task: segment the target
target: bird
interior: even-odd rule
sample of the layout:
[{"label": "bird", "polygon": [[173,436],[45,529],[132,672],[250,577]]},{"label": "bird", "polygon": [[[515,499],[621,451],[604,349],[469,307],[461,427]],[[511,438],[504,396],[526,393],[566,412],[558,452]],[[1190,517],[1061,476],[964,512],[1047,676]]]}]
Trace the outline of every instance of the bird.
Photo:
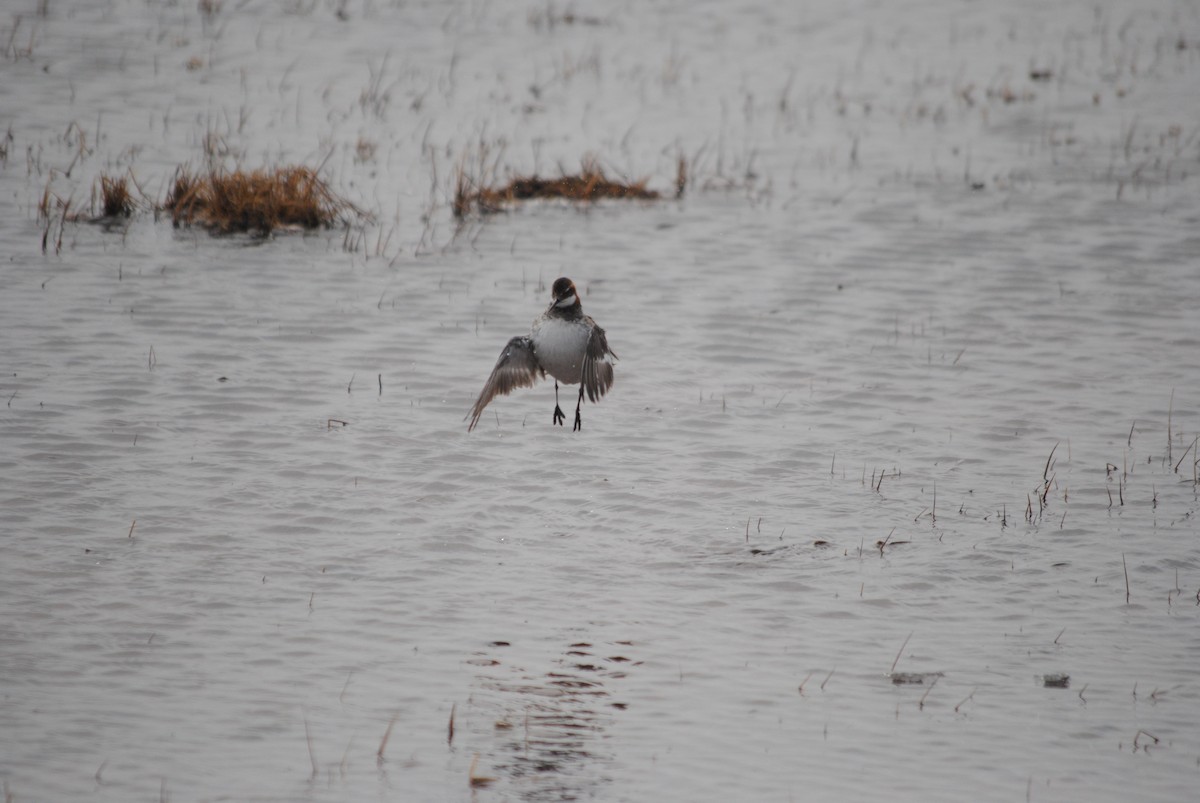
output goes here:
[{"label": "bird", "polygon": [[609,347],[605,331],[589,316],[583,313],[577,288],[571,279],[562,276],[551,287],[552,301],[546,310],[532,322],[530,334],[512,337],[505,346],[480,394],[466,418],[470,419],[468,431],[473,430],[487,405],[498,395],[506,395],[519,387],[531,387],[548,374],[555,379],[556,404],[552,424],[563,425],[566,417],[559,405],[558,393],[559,383],[580,385],[573,430],[580,431],[582,426],[580,410],[585,394],[593,404],[607,393],[614,381],[613,363],[618,357]]}]

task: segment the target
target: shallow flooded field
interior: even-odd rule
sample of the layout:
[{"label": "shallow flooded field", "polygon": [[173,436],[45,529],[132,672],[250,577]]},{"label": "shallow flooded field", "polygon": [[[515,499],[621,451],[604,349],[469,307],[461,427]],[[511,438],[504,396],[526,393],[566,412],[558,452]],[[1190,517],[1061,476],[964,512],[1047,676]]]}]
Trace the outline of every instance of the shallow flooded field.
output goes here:
[{"label": "shallow flooded field", "polygon": [[[1189,2],[979,6],[939,0],[892,4],[180,3],[105,1],[81,4],[33,3],[0,19],[0,137],[0,657],[0,774],[7,800],[621,801],[768,800],[1187,800],[1200,783],[1200,233],[1200,8]],[[215,237],[155,214],[177,167],[309,165],[372,218],[316,233]],[[463,420],[508,337],[526,332],[558,276],[572,277],[619,358],[613,392],[582,410],[583,431],[552,426],[553,383],[494,400],[473,433]],[[536,203],[460,223],[451,215],[456,168],[481,181],[576,170],[586,157],[665,194],[660,202]],[[131,175],[142,207],[130,220],[86,222],[99,176]],[[681,158],[688,186],[674,198]]]}]

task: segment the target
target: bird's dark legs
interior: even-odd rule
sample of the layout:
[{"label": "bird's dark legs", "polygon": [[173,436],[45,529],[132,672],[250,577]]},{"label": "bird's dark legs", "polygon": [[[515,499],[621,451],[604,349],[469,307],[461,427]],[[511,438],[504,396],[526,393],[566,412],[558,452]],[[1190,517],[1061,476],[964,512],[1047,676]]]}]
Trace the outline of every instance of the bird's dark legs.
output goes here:
[{"label": "bird's dark legs", "polygon": [[581,418],[580,409],[584,396],[584,387],[581,381],[580,390],[575,416],[573,431],[581,431]]},{"label": "bird's dark legs", "polygon": [[559,389],[557,380],[555,381],[556,401],[556,405],[553,418],[553,424],[563,425],[565,421],[565,415],[559,405],[558,393]]}]

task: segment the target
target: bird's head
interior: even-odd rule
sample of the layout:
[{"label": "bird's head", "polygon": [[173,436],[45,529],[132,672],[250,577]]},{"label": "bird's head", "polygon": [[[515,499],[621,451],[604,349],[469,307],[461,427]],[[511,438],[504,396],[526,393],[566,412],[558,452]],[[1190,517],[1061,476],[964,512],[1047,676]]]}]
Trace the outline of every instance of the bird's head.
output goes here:
[{"label": "bird's head", "polygon": [[553,306],[559,309],[567,309],[580,303],[577,291],[574,283],[569,278],[563,277],[556,280],[552,287]]}]

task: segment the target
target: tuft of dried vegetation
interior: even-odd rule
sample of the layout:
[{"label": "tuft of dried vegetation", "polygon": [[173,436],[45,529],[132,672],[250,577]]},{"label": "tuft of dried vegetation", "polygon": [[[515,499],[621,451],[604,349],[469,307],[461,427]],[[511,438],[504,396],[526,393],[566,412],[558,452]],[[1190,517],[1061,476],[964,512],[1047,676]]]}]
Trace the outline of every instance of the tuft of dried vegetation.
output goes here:
[{"label": "tuft of dried vegetation", "polygon": [[[101,218],[108,219],[127,218],[131,216],[137,207],[129,187],[130,181],[128,176],[122,176],[114,177],[102,174],[99,179],[99,206]],[[92,207],[96,209],[96,195],[94,185]]]},{"label": "tuft of dried vegetation", "polygon": [[249,232],[265,236],[278,228],[309,229],[332,226],[345,221],[349,214],[362,216],[362,212],[346,199],[333,192],[314,170],[306,167],[285,167],[247,172],[238,169],[231,172],[214,167],[201,174],[183,166],[177,170],[162,209],[171,213],[175,225],[200,225],[220,234]]},{"label": "tuft of dried vegetation", "polygon": [[537,176],[515,177],[503,186],[483,186],[468,176],[465,168],[460,166],[456,175],[454,200],[452,208],[454,216],[461,220],[474,211],[483,214],[497,213],[518,202],[533,199],[557,199],[578,202],[591,202],[607,199],[636,200],[659,200],[660,193],[646,187],[646,178],[630,183],[608,178],[594,160],[585,158],[577,175],[564,174],[558,178],[542,178]]}]

